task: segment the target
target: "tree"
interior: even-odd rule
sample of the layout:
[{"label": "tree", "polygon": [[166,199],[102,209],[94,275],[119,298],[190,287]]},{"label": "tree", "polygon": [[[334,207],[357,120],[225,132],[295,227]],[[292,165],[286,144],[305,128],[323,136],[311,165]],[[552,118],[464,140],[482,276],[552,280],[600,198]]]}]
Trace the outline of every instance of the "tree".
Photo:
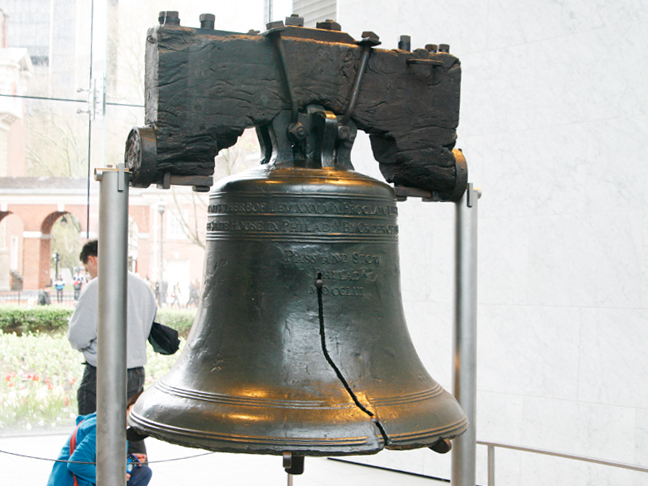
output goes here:
[{"label": "tree", "polygon": [[61,268],[69,268],[72,274],[75,267],[80,267],[79,256],[82,247],[80,235],[81,231],[81,226],[78,220],[72,214],[65,214],[53,224],[51,232],[52,237],[51,252],[53,254],[57,253],[59,256],[59,272]]}]

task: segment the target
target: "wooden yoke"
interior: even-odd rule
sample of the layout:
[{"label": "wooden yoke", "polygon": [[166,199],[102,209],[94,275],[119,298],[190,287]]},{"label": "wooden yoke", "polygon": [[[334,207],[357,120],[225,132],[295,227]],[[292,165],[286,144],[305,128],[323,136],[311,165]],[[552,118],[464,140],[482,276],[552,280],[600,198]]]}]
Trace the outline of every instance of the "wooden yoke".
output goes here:
[{"label": "wooden yoke", "polygon": [[[314,29],[274,22],[267,32],[242,34],[203,28],[188,28],[168,20],[148,32],[146,55],[146,127],[133,129],[127,141],[125,164],[133,173],[133,184],[144,188],[152,183],[193,185],[198,190],[208,190],[219,150],[232,146],[246,128],[256,126],[263,153],[262,163],[310,167],[317,158],[320,166],[330,159],[335,166],[352,168],[349,154],[357,128],[369,133],[374,155],[385,178],[397,186],[404,186],[436,200],[458,200],[466,188],[467,174],[464,157],[454,148],[459,115],[461,69],[459,60],[447,52],[436,52],[435,46],[413,51],[376,49],[378,36],[368,31],[358,43],[349,35],[338,30]],[[293,16],[286,22],[299,24]]]}]

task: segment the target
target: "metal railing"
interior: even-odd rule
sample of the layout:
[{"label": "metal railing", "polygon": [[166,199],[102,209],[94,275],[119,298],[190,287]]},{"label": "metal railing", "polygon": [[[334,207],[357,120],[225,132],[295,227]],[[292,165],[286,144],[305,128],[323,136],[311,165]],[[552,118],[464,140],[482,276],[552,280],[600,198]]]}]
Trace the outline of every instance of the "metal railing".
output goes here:
[{"label": "metal railing", "polygon": [[[35,305],[39,303],[39,297],[42,291],[36,290],[24,290],[20,291],[0,291],[0,304]],[[71,306],[75,305],[74,294],[74,290],[66,290],[63,292],[62,301],[58,301],[56,289],[52,289],[47,292],[49,297],[50,304],[59,304]]]},{"label": "metal railing", "polygon": [[520,451],[545,455],[598,464],[608,466],[643,472],[648,473],[648,467],[588,457],[533,448],[513,445],[486,441],[477,441],[477,444],[487,446],[488,450],[488,486],[495,486],[495,448],[500,448]]}]

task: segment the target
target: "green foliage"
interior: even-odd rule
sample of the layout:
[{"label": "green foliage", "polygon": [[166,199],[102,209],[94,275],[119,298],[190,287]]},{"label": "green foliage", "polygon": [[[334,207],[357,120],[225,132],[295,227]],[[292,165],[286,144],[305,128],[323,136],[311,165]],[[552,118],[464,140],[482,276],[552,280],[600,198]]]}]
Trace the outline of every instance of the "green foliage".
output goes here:
[{"label": "green foliage", "polygon": [[164,324],[177,330],[181,336],[186,338],[192,325],[196,315],[196,309],[176,309],[168,307],[158,309],[156,322]]},{"label": "green foliage", "polygon": [[[0,331],[7,333],[15,333],[19,335],[29,333],[63,333],[67,331],[69,318],[72,314],[74,308],[54,305],[46,306],[28,307],[16,305],[0,305]],[[178,330],[182,337],[186,337],[193,323],[196,313],[196,309],[177,309],[165,307],[158,310],[156,321]]]},{"label": "green foliage", "polygon": [[[0,436],[20,434],[26,431],[68,430],[73,426],[77,411],[76,391],[83,372],[83,355],[69,346],[66,335],[68,320],[73,311],[71,307],[48,306],[28,307],[13,305],[0,305]],[[158,321],[178,330],[181,336],[181,350],[196,313],[196,309],[179,309],[163,308],[158,311]],[[151,346],[147,346],[146,388],[167,373],[180,354],[180,351],[170,357],[155,353]]]},{"label": "green foliage", "polygon": [[6,333],[12,332],[17,334],[43,332],[48,333],[67,330],[69,318],[73,312],[73,308],[54,305],[46,306],[40,306],[29,308],[24,306],[14,305],[0,305],[0,330]]},{"label": "green foliage", "polygon": [[[80,233],[81,233],[81,227],[80,223],[74,215],[70,214],[64,215],[66,223],[63,223],[63,217],[60,218],[53,224],[51,232],[52,236],[51,250],[51,254],[58,253],[60,257],[59,266],[59,274],[63,268],[68,268],[73,275],[75,266],[81,268],[82,264],[79,260],[79,255],[82,245]],[[56,267],[54,261],[51,261],[52,267]]]},{"label": "green foliage", "polygon": [[[20,434],[26,431],[48,431],[73,428],[77,410],[76,390],[83,374],[83,357],[81,353],[71,348],[64,333],[58,333],[54,335],[25,333],[21,336],[0,332],[0,436]],[[181,351],[171,356],[165,356],[154,353],[151,347],[147,345],[146,388],[166,374],[179,356]],[[181,340],[181,350],[185,341]]]},{"label": "green foliage", "polygon": [[59,427],[73,424],[76,416],[76,385],[80,380],[82,372],[82,357],[79,352],[72,349],[64,335],[57,336],[39,335],[27,333],[22,336],[0,333],[0,429],[3,435],[10,431],[39,429],[50,430]]}]

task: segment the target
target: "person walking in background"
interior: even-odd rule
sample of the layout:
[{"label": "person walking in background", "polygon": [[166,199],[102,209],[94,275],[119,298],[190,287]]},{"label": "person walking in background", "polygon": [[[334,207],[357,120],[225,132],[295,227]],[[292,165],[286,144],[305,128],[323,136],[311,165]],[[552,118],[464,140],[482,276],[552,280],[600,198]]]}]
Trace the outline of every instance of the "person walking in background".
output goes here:
[{"label": "person walking in background", "polygon": [[172,293],[172,300],[173,298],[171,305],[172,307],[177,305],[178,309],[179,308],[181,307],[180,300],[181,294],[179,281],[178,283],[177,281],[173,288]]},{"label": "person walking in background", "polygon": [[38,302],[37,300],[38,305],[51,305],[51,302],[48,290],[49,286],[47,286],[39,291],[38,298]]},{"label": "person walking in background", "polygon": [[62,303],[63,301],[63,293],[65,285],[65,283],[60,274],[56,277],[54,284],[57,294],[57,303]]},{"label": "person walking in background", "polygon": [[199,283],[197,279],[192,283],[190,284],[189,289],[189,299],[186,304],[185,307],[189,307],[190,304],[194,304],[196,306],[198,305],[199,299]]},{"label": "person walking in background", "polygon": [[77,302],[83,285],[85,282],[85,278],[81,272],[79,268],[75,268],[75,273],[73,278],[74,296],[74,301]]},{"label": "person walking in background", "polygon": [[[76,307],[70,319],[67,337],[72,347],[82,352],[85,359],[85,367],[81,383],[77,391],[79,415],[86,415],[96,411],[97,401],[96,391],[97,379],[97,326],[98,304],[98,244],[97,240],[90,240],[83,246],[80,258],[91,280],[86,284],[81,293]],[[152,292],[143,279],[131,272],[127,273],[127,367],[128,371],[127,382],[127,396],[130,397],[143,390],[145,379],[146,350],[148,337],[157,312],[156,302]],[[130,452],[142,452],[140,449]]]}]

